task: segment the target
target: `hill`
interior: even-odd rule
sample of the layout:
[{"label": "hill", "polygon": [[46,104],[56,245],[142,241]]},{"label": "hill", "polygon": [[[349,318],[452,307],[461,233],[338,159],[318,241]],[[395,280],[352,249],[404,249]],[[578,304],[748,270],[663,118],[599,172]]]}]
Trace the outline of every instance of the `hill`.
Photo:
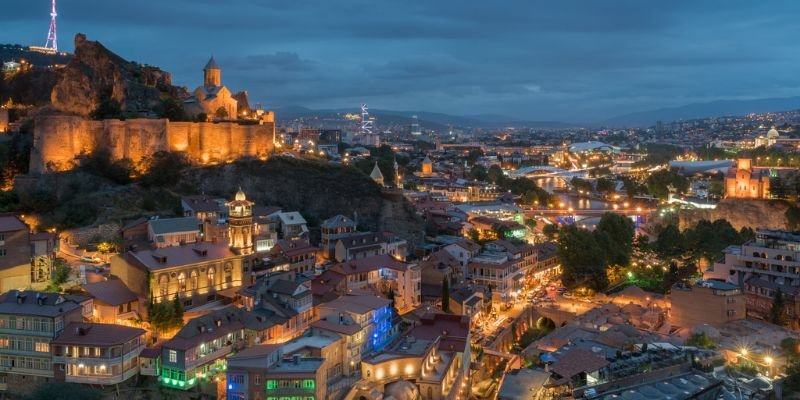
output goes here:
[{"label": "hill", "polygon": [[606,126],[651,126],[660,120],[665,122],[731,115],[743,115],[751,113],[786,111],[800,109],[800,97],[789,97],[787,98],[768,98],[748,100],[721,100],[703,103],[697,103],[676,107],[665,108],[622,115],[602,121],[598,124]]},{"label": "hill", "polygon": [[17,44],[0,44],[0,63],[10,61],[15,61],[19,62],[23,60],[35,66],[40,66],[44,67],[54,65],[62,65],[67,64],[71,57],[69,53],[61,53],[49,54],[36,51],[32,51],[27,48]]},{"label": "hill", "polygon": [[87,167],[67,172],[25,177],[18,180],[13,192],[15,199],[0,198],[0,210],[14,210],[38,215],[41,230],[56,227],[63,229],[122,222],[143,216],[160,215],[181,215],[179,196],[201,194],[229,198],[241,187],[257,205],[276,205],[288,211],[299,210],[313,227],[322,221],[337,214],[351,216],[358,215],[359,230],[389,230],[414,243],[421,243],[424,226],[405,199],[400,196],[388,196],[365,174],[352,167],[333,165],[324,162],[275,157],[266,161],[256,160],[244,160],[228,164],[184,169],[175,173],[175,181],[162,181],[160,186],[144,186],[143,181],[124,184],[116,183],[107,177],[109,166]]}]

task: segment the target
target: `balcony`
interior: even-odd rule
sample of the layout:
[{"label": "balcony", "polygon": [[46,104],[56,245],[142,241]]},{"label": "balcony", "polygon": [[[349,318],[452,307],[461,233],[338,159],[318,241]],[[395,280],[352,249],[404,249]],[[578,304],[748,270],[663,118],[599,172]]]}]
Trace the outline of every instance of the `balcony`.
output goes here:
[{"label": "balcony", "polygon": [[100,365],[107,364],[105,365],[121,364],[125,361],[130,360],[139,355],[144,346],[143,344],[134,348],[124,355],[116,357],[105,357],[83,356],[57,355],[52,357],[52,362],[59,364],[73,364],[96,365]]},{"label": "balcony", "polygon": [[94,376],[72,375],[68,375],[65,377],[65,381],[71,383],[89,384],[108,385],[112,385],[121,383],[136,375],[138,372],[138,368],[133,368],[121,374],[102,376],[92,375]]},{"label": "balcony", "polygon": [[220,348],[212,352],[203,355],[194,360],[188,361],[185,364],[185,369],[188,370],[204,364],[210,363],[217,359],[221,358],[231,353],[233,349],[233,345],[228,345]]}]

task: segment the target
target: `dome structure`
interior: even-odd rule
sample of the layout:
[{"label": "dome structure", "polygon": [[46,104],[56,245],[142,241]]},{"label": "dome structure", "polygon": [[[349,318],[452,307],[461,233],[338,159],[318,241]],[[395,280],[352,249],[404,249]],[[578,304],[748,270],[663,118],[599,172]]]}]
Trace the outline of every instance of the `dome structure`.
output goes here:
[{"label": "dome structure", "polygon": [[419,398],[419,390],[417,386],[409,381],[402,380],[385,385],[384,398],[393,398],[397,400],[415,400]]},{"label": "dome structure", "polygon": [[779,137],[780,136],[778,131],[773,127],[768,131],[767,136],[768,139],[775,139]]},{"label": "dome structure", "polygon": [[235,200],[238,201],[244,201],[246,200],[246,196],[242,189],[241,190],[241,186],[235,195]]}]

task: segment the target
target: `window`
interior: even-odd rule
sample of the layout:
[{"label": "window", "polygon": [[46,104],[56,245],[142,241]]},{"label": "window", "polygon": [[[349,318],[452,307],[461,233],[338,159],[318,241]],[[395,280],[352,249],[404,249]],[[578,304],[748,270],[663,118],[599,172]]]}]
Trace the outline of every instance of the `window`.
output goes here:
[{"label": "window", "polygon": [[231,375],[230,378],[230,383],[239,384],[243,384],[244,382],[244,376],[239,374],[235,375]]},{"label": "window", "polygon": [[168,293],[168,285],[169,279],[167,275],[162,275],[159,280],[159,289],[160,297],[164,298],[167,297]]},{"label": "window", "polygon": [[198,272],[195,270],[193,270],[190,275],[190,289],[193,290],[197,290],[198,288],[198,280],[199,282]]},{"label": "window", "polygon": [[42,352],[49,353],[50,349],[49,348],[49,343],[45,342],[36,342],[35,347],[35,351],[38,352]]},{"label": "window", "polygon": [[6,253],[6,249],[0,249],[0,256],[6,256],[7,252]]},{"label": "window", "polygon": [[169,362],[174,363],[178,362],[177,361],[177,352],[174,350],[170,350],[169,353]]},{"label": "window", "polygon": [[210,266],[207,272],[207,286],[210,287],[214,287],[215,285],[215,268]]},{"label": "window", "polygon": [[178,276],[178,281],[179,291],[183,293],[186,289],[186,277],[184,272],[181,272]]}]

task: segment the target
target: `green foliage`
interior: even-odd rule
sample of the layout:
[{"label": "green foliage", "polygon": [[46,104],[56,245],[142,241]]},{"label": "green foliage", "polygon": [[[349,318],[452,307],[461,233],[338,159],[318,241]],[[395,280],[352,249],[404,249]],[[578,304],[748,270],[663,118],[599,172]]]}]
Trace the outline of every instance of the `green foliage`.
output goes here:
[{"label": "green foliage", "polygon": [[701,220],[692,228],[685,230],[684,233],[687,249],[692,249],[696,257],[704,257],[711,261],[715,260],[721,256],[724,249],[730,245],[738,245],[744,243],[744,238],[732,226],[727,220],[721,219],[711,222],[707,220]]},{"label": "green foliage", "polygon": [[68,400],[100,400],[104,398],[104,394],[100,390],[77,384],[54,381],[43,385],[39,385],[30,395],[23,397],[28,400],[49,400],[53,399]]},{"label": "green foliage", "polygon": [[163,301],[159,303],[150,303],[148,306],[148,312],[151,326],[157,331],[163,332],[166,331],[179,328],[183,326],[183,307],[177,295],[173,301]]},{"label": "green foliage", "polygon": [[395,181],[394,161],[397,160],[398,166],[407,165],[410,160],[406,157],[397,157],[389,145],[384,145],[377,148],[371,147],[370,148],[371,159],[362,159],[356,162],[355,167],[368,176],[372,172],[376,160],[380,170],[384,177],[385,184],[388,186],[394,185]]},{"label": "green foliage", "polygon": [[470,165],[474,165],[477,160],[484,155],[483,151],[479,149],[474,149],[476,150],[472,150],[468,153],[467,160]]},{"label": "green foliage", "polygon": [[492,183],[497,183],[503,179],[504,178],[504,174],[502,168],[498,165],[492,165],[487,172],[488,180]]},{"label": "green foliage", "polygon": [[607,212],[603,215],[598,223],[594,232],[595,237],[599,244],[606,250],[607,262],[612,265],[625,266],[629,264],[632,250],[635,231],[634,223],[629,219],[619,214]]},{"label": "green foliage", "polygon": [[70,268],[63,259],[59,258],[54,260],[51,272],[51,282],[44,291],[51,292],[60,292],[60,286],[68,280],[71,273],[72,272]]},{"label": "green foliage", "polygon": [[84,172],[109,179],[115,183],[123,185],[129,183],[132,175],[134,171],[134,167],[132,163],[129,159],[124,159],[115,161],[111,161],[111,154],[107,149],[101,148],[85,158],[81,163],[80,168]]},{"label": "green foliage", "polygon": [[614,180],[607,178],[600,178],[596,180],[595,188],[598,192],[605,193],[611,193],[615,192],[616,188],[616,183]]},{"label": "green foliage", "polygon": [[524,221],[525,226],[531,231],[535,229],[537,225],[537,221],[534,219],[530,218],[526,218]]},{"label": "green foliage", "polygon": [[171,97],[165,97],[161,102],[159,106],[156,111],[159,117],[168,119],[171,121],[191,121],[190,117],[185,111],[180,103],[175,99]]},{"label": "green foliage", "polygon": [[124,115],[122,111],[121,104],[117,101],[109,97],[102,100],[95,110],[90,113],[90,117],[95,120],[112,119],[123,119]]},{"label": "green foliage", "polygon": [[472,228],[473,229],[470,229],[468,233],[468,237],[475,242],[479,242],[480,240],[480,234],[476,229]]},{"label": "green foliage", "polygon": [[674,189],[679,194],[683,194],[687,192],[689,188],[689,182],[686,177],[673,171],[664,169],[651,174],[647,179],[646,183],[648,192],[653,196],[659,199],[663,200],[667,199],[670,191],[670,187]]},{"label": "green foliage", "polygon": [[587,192],[593,191],[593,186],[591,181],[579,178],[580,177],[574,177],[570,180],[570,184],[575,191],[579,190]]},{"label": "green foliage", "polygon": [[562,283],[569,288],[583,285],[596,291],[603,291],[608,285],[608,280],[606,272],[607,260],[607,255],[592,233],[585,229],[580,229],[573,225],[565,225],[559,231],[557,257],[562,266]]},{"label": "green foliage", "polygon": [[789,229],[794,230],[800,230],[800,207],[795,206],[789,207],[785,213],[785,216],[787,220],[787,225]]},{"label": "green foliage", "polygon": [[784,296],[780,288],[775,293],[769,315],[769,321],[776,325],[783,326],[787,323],[784,312],[785,302]]},{"label": "green foliage", "polygon": [[488,174],[486,170],[483,166],[479,165],[474,165],[471,169],[469,173],[469,177],[472,179],[480,181],[486,181],[489,179]]},{"label": "green foliage", "polygon": [[141,161],[142,166],[142,170],[146,171],[140,178],[140,183],[146,187],[159,187],[174,186],[180,180],[182,171],[190,165],[185,155],[178,153],[160,151],[162,152],[157,152]]},{"label": "green foliage", "polygon": [[685,238],[676,225],[670,224],[660,231],[657,237],[656,248],[657,253],[663,257],[677,256],[683,253],[685,248]]},{"label": "green foliage", "polygon": [[559,231],[559,229],[558,225],[554,224],[547,224],[542,227],[542,232],[546,237],[549,241],[555,240],[554,239],[556,235]]},{"label": "green foliage", "polygon": [[220,106],[215,112],[214,115],[215,119],[225,119],[229,117],[229,113],[228,112],[224,107]]},{"label": "green foliage", "polygon": [[713,340],[704,332],[695,333],[686,340],[686,346],[693,346],[702,349],[713,349],[717,347]]},{"label": "green foliage", "polygon": [[643,160],[633,164],[638,167],[643,166],[648,166],[663,165],[676,158],[676,156],[683,154],[684,150],[677,146],[662,144],[656,144],[647,144],[644,151],[645,151],[647,155]]}]

